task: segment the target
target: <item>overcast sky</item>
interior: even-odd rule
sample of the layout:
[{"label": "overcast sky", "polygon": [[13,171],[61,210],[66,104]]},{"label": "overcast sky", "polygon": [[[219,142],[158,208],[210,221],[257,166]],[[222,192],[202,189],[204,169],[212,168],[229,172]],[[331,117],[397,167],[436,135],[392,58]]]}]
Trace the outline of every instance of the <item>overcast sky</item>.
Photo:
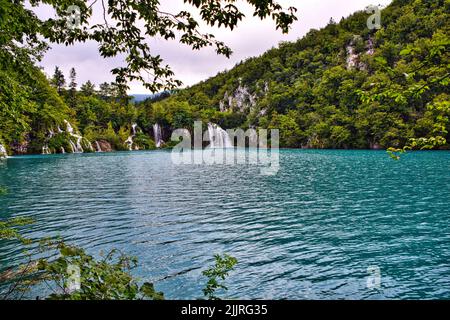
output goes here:
[{"label": "overcast sky", "polygon": [[[312,28],[318,29],[327,25],[331,17],[338,22],[342,17],[346,17],[357,10],[362,10],[369,5],[388,5],[392,0],[278,0],[285,7],[294,6],[298,9],[297,16],[299,20],[293,25],[289,34],[283,35],[280,30],[276,31],[274,22],[270,19],[262,21],[257,18],[252,17],[251,7],[243,1],[238,3],[238,7],[247,15],[233,31],[223,29],[202,27],[202,31],[214,33],[217,39],[223,41],[233,49],[233,54],[230,59],[223,56],[219,56],[209,47],[195,52],[187,46],[174,41],[165,41],[161,39],[151,39],[152,52],[159,54],[172,68],[178,78],[187,86],[208,78],[226,69],[230,69],[238,62],[246,58],[259,55],[271,48],[278,45],[279,41],[292,41],[302,37]],[[70,67],[75,67],[77,72],[77,83],[81,84],[89,80],[96,84],[113,81],[114,77],[109,71],[122,63],[122,59],[118,57],[111,59],[104,59],[100,57],[95,43],[91,42],[67,47],[60,45],[53,45],[40,64],[48,75],[52,75],[55,66],[59,66],[68,78]],[[161,0],[162,9],[175,13],[187,8],[192,12],[192,7],[186,7],[181,0]],[[148,93],[148,91],[139,83],[131,83],[129,94]],[[47,8],[38,8],[38,15],[45,17],[54,14]]]}]

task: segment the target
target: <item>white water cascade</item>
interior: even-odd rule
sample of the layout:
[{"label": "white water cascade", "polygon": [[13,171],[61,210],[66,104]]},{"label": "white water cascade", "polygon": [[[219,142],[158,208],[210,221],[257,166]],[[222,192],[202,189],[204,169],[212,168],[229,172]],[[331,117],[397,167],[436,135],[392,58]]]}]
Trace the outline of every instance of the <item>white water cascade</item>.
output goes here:
[{"label": "white water cascade", "polygon": [[45,155],[51,154],[50,150],[47,144],[43,146],[42,149],[42,154]]},{"label": "white water cascade", "polygon": [[96,147],[96,152],[102,152],[102,151],[101,147],[98,141],[95,141]]},{"label": "white water cascade", "polygon": [[[46,144],[42,146],[42,154],[45,155],[51,154],[51,152],[49,148],[47,142]],[[55,134],[53,130],[51,129],[49,129],[48,132],[48,136],[47,138],[48,140],[52,138]]]},{"label": "white water cascade", "polygon": [[[132,126],[132,135],[128,137],[126,141],[125,142],[126,145],[128,145],[128,148],[131,152],[133,149],[133,139],[136,134],[136,129],[137,125],[135,122]],[[136,149],[138,149],[137,146]]]},{"label": "white water cascade", "polygon": [[[81,135],[77,134],[74,133],[74,130],[71,124],[66,120],[64,120],[64,122],[66,125],[66,130],[70,135],[76,139],[76,143],[75,143],[71,140],[69,140],[70,145],[73,153],[83,153],[84,151],[82,147],[81,142],[83,138]],[[92,145],[91,147],[91,151],[93,151],[92,149]]]},{"label": "white water cascade", "polygon": [[7,158],[7,154],[6,149],[1,143],[0,146],[0,159],[3,158]]},{"label": "white water cascade", "polygon": [[228,133],[219,126],[216,124],[212,123],[208,123],[208,130],[210,143],[210,147],[213,148],[233,148],[233,145],[229,136]]},{"label": "white water cascade", "polygon": [[160,125],[157,123],[155,123],[153,127],[154,136],[155,144],[157,148],[161,148],[161,147],[164,142],[162,139],[162,131]]}]

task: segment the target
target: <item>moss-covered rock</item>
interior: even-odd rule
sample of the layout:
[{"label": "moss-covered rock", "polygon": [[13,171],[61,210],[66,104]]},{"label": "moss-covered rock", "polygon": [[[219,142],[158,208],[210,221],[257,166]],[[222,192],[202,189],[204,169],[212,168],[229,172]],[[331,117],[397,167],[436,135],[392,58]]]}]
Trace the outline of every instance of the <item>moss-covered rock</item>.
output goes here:
[{"label": "moss-covered rock", "polygon": [[151,150],[156,149],[155,144],[155,142],[149,137],[143,133],[137,133],[133,138],[133,148],[134,150],[136,146],[141,150]]},{"label": "moss-covered rock", "polygon": [[81,140],[81,145],[83,149],[84,152],[87,153],[95,152],[95,151],[92,146],[92,145],[89,140],[83,137]]},{"label": "moss-covered rock", "polygon": [[48,147],[51,153],[62,153],[62,150],[66,151],[64,152],[72,153],[73,151],[72,147],[70,142],[71,142],[73,137],[68,133],[66,132],[60,132],[62,133],[58,133],[48,140]]}]

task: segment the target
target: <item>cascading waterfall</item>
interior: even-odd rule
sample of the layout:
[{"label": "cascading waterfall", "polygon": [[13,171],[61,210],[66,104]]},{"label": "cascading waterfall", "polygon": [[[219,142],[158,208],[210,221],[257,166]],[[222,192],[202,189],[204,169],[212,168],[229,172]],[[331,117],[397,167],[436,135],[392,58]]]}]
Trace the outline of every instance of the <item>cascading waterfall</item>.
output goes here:
[{"label": "cascading waterfall", "polygon": [[66,120],[64,120],[64,122],[66,125],[66,131],[71,134],[73,134],[73,128],[71,124]]},{"label": "cascading waterfall", "polygon": [[96,152],[102,152],[102,151],[101,147],[98,141],[95,141],[96,147]]},{"label": "cascading waterfall", "polygon": [[[75,138],[76,139],[76,143],[74,143],[70,138],[69,141],[70,145],[72,149],[72,153],[83,153],[84,151],[81,143],[83,138],[81,135],[77,134],[74,133],[74,130],[71,124],[66,120],[64,120],[64,122],[66,125],[66,130],[70,135],[70,136]],[[92,145],[89,143],[91,151],[93,151]]]},{"label": "cascading waterfall", "polygon": [[157,123],[155,123],[153,127],[154,138],[156,147],[159,148],[161,147],[164,142],[162,139],[162,131],[160,125]]},{"label": "cascading waterfall", "polygon": [[219,126],[216,124],[212,123],[208,123],[208,130],[210,143],[210,147],[213,148],[233,148],[233,145],[229,136],[228,133]]},{"label": "cascading waterfall", "polygon": [[[47,135],[45,144],[42,147],[42,154],[46,154],[45,155],[58,152],[57,150],[49,148],[49,141],[54,137],[59,134],[61,134],[65,132],[69,134],[70,138],[68,140],[69,145],[71,150],[65,150],[64,147],[60,147],[58,151],[63,154],[67,152],[78,153],[82,153],[86,151],[83,149],[87,149],[90,151],[94,151],[94,149],[89,141],[84,138],[78,133],[76,133],[72,125],[66,120],[64,119],[65,131],[59,126],[56,127],[56,131],[52,128],[48,130],[48,135]],[[82,148],[84,144],[85,148]]]},{"label": "cascading waterfall", "polygon": [[74,134],[74,131],[72,126],[67,120],[63,120],[66,125],[66,130],[70,135],[76,139],[76,145],[70,138],[69,141],[70,145],[72,149],[72,153],[81,153],[84,151],[81,145],[81,141],[82,137],[80,135]]},{"label": "cascading waterfall", "polygon": [[[51,152],[49,148],[47,142],[46,144],[42,146],[42,154],[45,155],[51,154]],[[55,134],[53,130],[49,128],[48,133],[47,141],[54,137]]]},{"label": "cascading waterfall", "polygon": [[[125,142],[126,145],[128,145],[128,149],[131,151],[133,150],[133,138],[134,138],[136,134],[136,130],[137,124],[135,123],[133,124],[132,125],[132,135],[128,137],[126,141]],[[137,146],[136,149],[138,149]]]},{"label": "cascading waterfall", "polygon": [[1,144],[0,145],[0,158],[6,158],[7,156],[6,148]]},{"label": "cascading waterfall", "polygon": [[127,144],[128,146],[129,151],[132,151],[132,147],[133,141],[132,136],[129,136],[125,142],[126,146]]},{"label": "cascading waterfall", "polygon": [[71,147],[72,151],[72,153],[76,153],[78,152],[77,147],[72,140],[69,140],[69,143]]},{"label": "cascading waterfall", "polygon": [[51,154],[50,150],[47,144],[43,146],[42,149],[42,154],[45,155]]}]

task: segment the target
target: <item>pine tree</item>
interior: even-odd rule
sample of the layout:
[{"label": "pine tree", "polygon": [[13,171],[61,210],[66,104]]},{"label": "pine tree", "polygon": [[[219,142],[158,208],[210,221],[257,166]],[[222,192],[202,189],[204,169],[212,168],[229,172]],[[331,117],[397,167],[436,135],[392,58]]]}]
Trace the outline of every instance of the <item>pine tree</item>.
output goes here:
[{"label": "pine tree", "polygon": [[99,95],[102,99],[107,100],[108,97],[111,96],[111,86],[108,82],[104,82],[99,85]]},{"label": "pine tree", "polygon": [[95,86],[89,79],[87,82],[82,85],[80,89],[83,95],[88,96],[90,96],[94,94],[95,92]]},{"label": "pine tree", "polygon": [[70,76],[69,91],[69,102],[71,107],[74,108],[76,107],[76,90],[77,86],[76,79],[76,73],[75,68],[71,68],[69,78]]},{"label": "pine tree", "polygon": [[64,75],[57,65],[55,68],[55,69],[53,77],[51,80],[51,84],[56,88],[59,94],[61,94],[64,89],[66,83]]}]

